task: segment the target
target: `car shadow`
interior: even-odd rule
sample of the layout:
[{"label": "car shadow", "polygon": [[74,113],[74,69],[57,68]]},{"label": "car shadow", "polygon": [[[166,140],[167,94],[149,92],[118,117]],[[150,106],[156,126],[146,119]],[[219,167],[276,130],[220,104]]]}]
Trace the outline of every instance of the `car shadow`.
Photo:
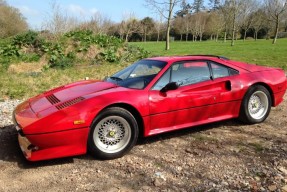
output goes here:
[{"label": "car shadow", "polygon": [[193,127],[189,127],[177,130],[159,134],[157,135],[146,137],[140,137],[138,141],[137,145],[144,145],[147,143],[151,143],[156,142],[160,140],[167,140],[173,138],[179,137],[192,134],[198,133],[202,131],[205,131],[221,127],[226,126],[238,126],[242,125],[242,123],[236,119],[232,119],[230,120],[220,121],[218,122],[202,125],[197,126]]},{"label": "car shadow", "polygon": [[[48,160],[35,162],[31,162],[25,159],[19,146],[17,136],[17,132],[14,125],[10,125],[0,128],[0,162],[8,162],[17,163],[18,167],[24,169],[31,169],[39,167],[51,166],[63,164],[67,164],[74,163],[74,159],[85,160],[99,160],[88,154],[79,156],[62,158],[58,159]],[[140,137],[138,140],[137,145],[144,145],[148,143],[153,143],[159,141],[167,140],[172,138],[179,137],[187,135],[191,135],[197,133],[224,126],[237,126],[242,124],[235,119],[231,120],[228,120],[199,126],[177,130],[148,137]]]}]

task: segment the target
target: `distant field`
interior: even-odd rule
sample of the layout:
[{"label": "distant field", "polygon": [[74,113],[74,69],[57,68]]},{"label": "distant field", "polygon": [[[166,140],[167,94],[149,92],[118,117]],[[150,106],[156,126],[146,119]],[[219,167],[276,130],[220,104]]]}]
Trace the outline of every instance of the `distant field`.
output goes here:
[{"label": "distant field", "polygon": [[140,46],[151,52],[151,55],[157,56],[160,55],[177,55],[200,54],[208,54],[225,56],[231,59],[253,63],[263,65],[279,67],[283,68],[287,71],[287,39],[278,39],[277,44],[273,45],[271,40],[260,40],[256,41],[252,40],[248,40],[244,42],[241,40],[236,41],[235,46],[231,47],[229,42],[224,43],[221,41],[216,42],[212,41],[196,42],[171,42],[169,51],[164,50],[165,45],[164,42],[148,42],[144,43],[142,42],[133,44]]}]

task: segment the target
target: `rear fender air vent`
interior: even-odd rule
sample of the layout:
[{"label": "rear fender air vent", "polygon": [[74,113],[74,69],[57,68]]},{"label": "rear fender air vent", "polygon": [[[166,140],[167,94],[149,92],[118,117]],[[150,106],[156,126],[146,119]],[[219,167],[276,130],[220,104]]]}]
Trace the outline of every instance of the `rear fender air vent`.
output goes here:
[{"label": "rear fender air vent", "polygon": [[60,110],[72,105],[73,105],[80,102],[81,101],[85,99],[82,97],[77,97],[77,98],[64,102],[56,106],[57,109]]},{"label": "rear fender air vent", "polygon": [[56,91],[62,90],[65,86],[61,86],[50,90],[44,93],[47,94],[52,93]]},{"label": "rear fender air vent", "polygon": [[49,102],[54,105],[60,102],[60,100],[53,94],[49,95],[46,96],[46,97]]}]

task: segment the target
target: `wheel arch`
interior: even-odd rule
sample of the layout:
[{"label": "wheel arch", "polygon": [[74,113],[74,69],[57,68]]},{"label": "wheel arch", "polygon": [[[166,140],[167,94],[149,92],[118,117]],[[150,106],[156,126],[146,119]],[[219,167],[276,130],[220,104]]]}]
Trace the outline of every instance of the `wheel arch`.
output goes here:
[{"label": "wheel arch", "polygon": [[262,82],[258,82],[253,84],[249,87],[257,86],[255,85],[260,85],[266,88],[270,94],[271,98],[271,106],[274,106],[275,101],[274,97],[274,93],[270,86],[267,84]]},{"label": "wheel arch", "polygon": [[[139,131],[139,135],[137,136],[142,137],[144,136],[144,126],[143,119],[138,110],[133,106],[129,104],[125,103],[113,103],[115,104],[111,104],[105,107],[100,111],[99,111],[98,115],[99,114],[103,111],[108,108],[117,107],[122,108],[126,110],[132,114],[136,120],[138,124]],[[94,118],[96,118],[95,116]]]}]

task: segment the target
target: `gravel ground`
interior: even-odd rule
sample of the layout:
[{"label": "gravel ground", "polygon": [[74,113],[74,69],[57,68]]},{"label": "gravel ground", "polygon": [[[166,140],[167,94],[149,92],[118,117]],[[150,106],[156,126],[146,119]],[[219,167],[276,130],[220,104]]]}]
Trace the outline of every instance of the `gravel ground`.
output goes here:
[{"label": "gravel ground", "polygon": [[143,139],[135,146],[129,154],[120,159],[105,161],[99,161],[88,155],[34,163],[30,163],[25,160],[18,146],[16,132],[10,120],[12,110],[21,101],[15,100],[7,100],[0,102],[0,191],[52,191],[108,191],[112,192],[125,191],[243,191],[270,191],[287,192],[287,99],[286,94],[284,103],[272,110],[268,119],[263,123],[255,125],[245,125],[235,120],[226,121],[160,135]]}]

